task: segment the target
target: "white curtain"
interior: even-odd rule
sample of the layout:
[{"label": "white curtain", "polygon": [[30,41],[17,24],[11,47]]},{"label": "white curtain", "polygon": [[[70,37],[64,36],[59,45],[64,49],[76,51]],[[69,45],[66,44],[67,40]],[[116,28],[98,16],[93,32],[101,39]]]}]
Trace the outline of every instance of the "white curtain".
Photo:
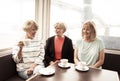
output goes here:
[{"label": "white curtain", "polygon": [[36,14],[36,18],[35,16],[37,23],[38,21],[39,27],[39,31],[38,36],[40,36],[41,40],[45,41],[47,37],[48,38],[49,37],[49,33],[50,21],[50,4],[51,0],[36,0],[36,10],[35,8],[36,12],[35,10]]}]

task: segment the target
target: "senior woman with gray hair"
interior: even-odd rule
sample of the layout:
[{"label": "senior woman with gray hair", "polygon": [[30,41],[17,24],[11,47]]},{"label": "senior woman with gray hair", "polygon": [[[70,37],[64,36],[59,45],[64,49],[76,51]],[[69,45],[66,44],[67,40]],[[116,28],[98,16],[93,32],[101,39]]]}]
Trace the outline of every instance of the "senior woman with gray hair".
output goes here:
[{"label": "senior woman with gray hair", "polygon": [[38,26],[36,22],[32,20],[29,20],[25,22],[23,26],[23,30],[25,31],[25,35],[24,37],[20,39],[16,45],[16,46],[13,47],[13,53],[12,51],[13,57],[13,58],[16,63],[18,74],[18,75],[24,79],[28,79],[30,77],[34,74],[39,72],[39,69],[44,67],[43,61],[44,55],[44,48],[43,43],[39,40],[35,38],[36,32],[37,34]]},{"label": "senior woman with gray hair", "polygon": [[45,67],[52,64],[57,61],[59,61],[59,60],[64,58],[67,59],[69,60],[67,61],[72,63],[75,61],[73,59],[74,53],[72,41],[71,39],[64,35],[65,30],[66,32],[66,27],[64,23],[62,22],[57,22],[54,26],[56,35],[51,37],[46,40],[45,51],[44,62],[43,60]]}]

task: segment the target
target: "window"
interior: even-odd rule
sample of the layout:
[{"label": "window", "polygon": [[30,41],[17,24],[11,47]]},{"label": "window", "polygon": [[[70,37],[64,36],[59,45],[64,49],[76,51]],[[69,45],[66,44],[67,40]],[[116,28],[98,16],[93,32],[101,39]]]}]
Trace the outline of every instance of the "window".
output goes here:
[{"label": "window", "polygon": [[[78,37],[80,37],[80,33],[82,18],[82,7],[83,3],[82,0],[75,0],[77,1],[71,0],[51,0],[51,16],[50,31],[50,36],[54,35],[54,29],[53,25],[57,22],[62,21],[60,22],[65,22],[65,23],[67,26],[67,31],[65,33],[66,35],[73,39],[73,41],[77,40]],[[75,33],[72,33],[73,32]]]},{"label": "window", "polygon": [[[93,17],[92,19],[97,23],[98,29],[99,30],[98,33],[99,35],[108,36],[119,37],[120,35],[120,31],[119,33],[120,27],[120,22],[119,24],[120,19],[120,15],[119,17],[120,12],[119,10],[120,4],[119,6],[120,1],[118,0],[105,0],[107,1],[103,0],[99,0],[95,1],[97,0],[92,0],[92,4],[91,5],[92,7]],[[102,34],[101,32],[102,30]]]},{"label": "window", "polygon": [[119,35],[120,37],[120,31],[119,33],[120,27],[120,22],[119,24],[120,19],[120,15],[119,17],[120,12],[119,10],[120,4],[119,6],[120,1],[118,0],[51,0],[51,14],[50,31],[50,36],[54,35],[53,30],[54,30],[53,25],[54,24],[59,21],[65,22],[67,25],[67,32],[65,34],[73,40],[73,43],[75,43],[77,39],[79,39],[81,36],[81,28],[84,21],[89,20],[93,20],[96,24],[97,34],[102,38],[105,43],[105,47],[109,49],[119,49],[120,51],[120,46],[118,46],[119,42],[115,43],[114,42],[115,39],[120,40]]},{"label": "window", "polygon": [[0,50],[2,47],[2,49],[7,47],[11,47],[18,38],[20,38],[20,37],[23,33],[21,29],[23,28],[21,28],[24,22],[29,19],[35,19],[35,0],[1,0],[0,3],[0,27],[1,25],[0,29],[1,27],[0,34]]}]

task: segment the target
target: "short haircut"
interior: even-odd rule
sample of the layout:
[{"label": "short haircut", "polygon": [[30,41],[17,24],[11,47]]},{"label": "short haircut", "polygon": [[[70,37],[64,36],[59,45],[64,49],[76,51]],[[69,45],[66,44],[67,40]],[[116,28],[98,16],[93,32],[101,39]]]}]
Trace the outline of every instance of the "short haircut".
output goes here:
[{"label": "short haircut", "polygon": [[66,29],[66,25],[62,22],[58,22],[56,23],[55,23],[54,27],[57,28],[55,27],[59,27],[63,29],[65,33]]},{"label": "short haircut", "polygon": [[23,30],[25,31],[29,31],[33,26],[36,30],[38,30],[38,26],[36,22],[32,20],[29,20],[25,22],[23,26]]}]

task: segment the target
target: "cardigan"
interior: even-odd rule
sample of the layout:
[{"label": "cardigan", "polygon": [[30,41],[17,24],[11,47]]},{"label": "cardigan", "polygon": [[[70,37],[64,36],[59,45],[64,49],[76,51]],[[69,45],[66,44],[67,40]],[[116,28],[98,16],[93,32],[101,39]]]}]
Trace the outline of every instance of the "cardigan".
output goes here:
[{"label": "cardigan", "polygon": [[[55,61],[55,53],[54,40],[55,36],[53,36],[51,37],[46,40],[45,51],[44,60],[43,60],[45,67],[47,67],[51,61]],[[63,58],[68,59],[68,62],[73,63],[74,63],[74,51],[73,47],[72,40],[66,36],[65,37],[65,38],[62,49],[62,60]]]}]

